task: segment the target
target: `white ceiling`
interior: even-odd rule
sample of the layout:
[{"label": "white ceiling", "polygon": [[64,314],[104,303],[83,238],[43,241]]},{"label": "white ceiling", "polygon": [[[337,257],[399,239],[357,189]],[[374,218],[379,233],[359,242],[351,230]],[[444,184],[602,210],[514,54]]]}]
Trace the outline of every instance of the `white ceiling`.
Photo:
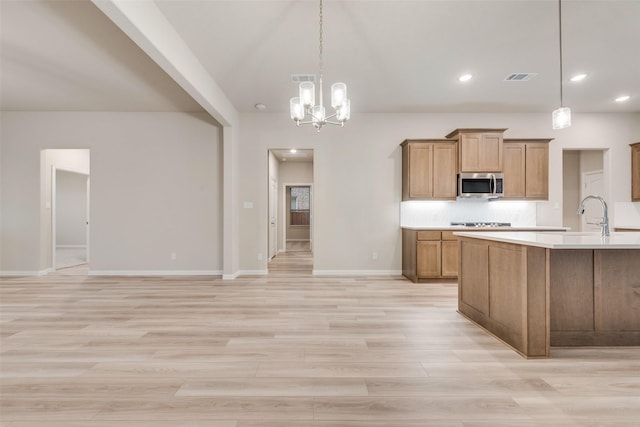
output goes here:
[{"label": "white ceiling", "polygon": [[[353,113],[440,112],[549,112],[559,105],[558,5],[555,0],[385,0],[324,0],[324,78],[327,85],[338,80],[347,82]],[[175,111],[200,111],[200,107],[89,1],[0,1],[2,110]],[[287,114],[289,98],[298,92],[290,74],[318,72],[318,2],[314,0],[155,0],[158,7],[239,111],[252,112],[256,103],[267,104],[267,111]],[[640,0],[563,0],[564,100],[575,112],[640,112]],[[537,77],[527,82],[505,82],[504,77],[513,72],[537,72]],[[570,83],[567,78],[580,71],[590,74],[582,83]],[[458,75],[469,72],[475,78],[464,84],[457,81]],[[623,93],[633,96],[627,103],[617,103],[612,100]]]}]

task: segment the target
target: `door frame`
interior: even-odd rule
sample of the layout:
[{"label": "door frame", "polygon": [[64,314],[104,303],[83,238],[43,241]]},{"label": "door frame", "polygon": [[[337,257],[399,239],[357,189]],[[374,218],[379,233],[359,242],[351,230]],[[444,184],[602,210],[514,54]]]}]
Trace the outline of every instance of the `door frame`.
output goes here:
[{"label": "door frame", "polygon": [[89,244],[90,200],[90,174],[88,174],[75,170],[58,167],[51,165],[51,202],[50,206],[51,210],[51,262],[52,262],[51,269],[54,272],[58,270],[56,262],[57,236],[57,172],[62,171],[85,176],[87,178],[86,185],[86,231],[86,255],[87,265],[89,262]]},{"label": "door frame", "polygon": [[288,208],[287,205],[287,187],[310,187],[310,207],[309,230],[310,251],[313,252],[313,237],[314,211],[315,207],[314,198],[313,183],[283,183],[282,186],[283,190],[282,205],[283,209],[282,222],[282,235],[283,247],[282,252],[286,252],[286,243],[287,217],[286,213]]}]

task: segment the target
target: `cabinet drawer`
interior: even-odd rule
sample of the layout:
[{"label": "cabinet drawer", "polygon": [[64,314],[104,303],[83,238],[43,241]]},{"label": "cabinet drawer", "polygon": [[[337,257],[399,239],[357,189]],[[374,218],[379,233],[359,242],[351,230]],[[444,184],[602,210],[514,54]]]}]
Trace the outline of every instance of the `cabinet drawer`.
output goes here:
[{"label": "cabinet drawer", "polygon": [[439,231],[418,231],[417,236],[417,240],[441,240],[441,232]]},{"label": "cabinet drawer", "polygon": [[442,240],[445,241],[458,241],[457,236],[453,235],[454,232],[450,231],[443,231],[442,234]]}]

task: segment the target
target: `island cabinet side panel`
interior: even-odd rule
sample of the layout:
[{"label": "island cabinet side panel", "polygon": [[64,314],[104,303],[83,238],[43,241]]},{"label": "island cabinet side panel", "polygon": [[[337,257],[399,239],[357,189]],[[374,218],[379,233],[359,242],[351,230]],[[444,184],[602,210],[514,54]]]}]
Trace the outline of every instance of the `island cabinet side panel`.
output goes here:
[{"label": "island cabinet side panel", "polygon": [[546,249],[515,244],[462,237],[460,244],[459,312],[486,329],[525,357],[549,357],[549,345],[548,270],[548,257]]},{"label": "island cabinet side panel", "polygon": [[533,247],[527,247],[527,301],[526,303],[528,316],[527,329],[527,345],[529,356],[542,357],[549,357],[550,345],[550,333],[549,329],[550,321],[550,311],[549,302],[550,294],[548,276],[549,269],[548,256],[548,250],[543,248]]},{"label": "island cabinet side panel", "polygon": [[489,316],[489,295],[488,252],[489,248],[486,242],[481,242],[464,239],[460,239],[460,253],[458,287],[459,311],[476,322],[484,326]]},{"label": "island cabinet side panel", "polygon": [[525,306],[526,286],[524,275],[526,271],[524,246],[493,243],[489,245],[489,311],[492,322],[491,329],[496,335],[523,353],[527,355],[526,340],[526,311]]},{"label": "island cabinet side panel", "polygon": [[595,339],[594,345],[640,345],[640,249],[619,249],[615,250],[594,250],[594,307]]}]

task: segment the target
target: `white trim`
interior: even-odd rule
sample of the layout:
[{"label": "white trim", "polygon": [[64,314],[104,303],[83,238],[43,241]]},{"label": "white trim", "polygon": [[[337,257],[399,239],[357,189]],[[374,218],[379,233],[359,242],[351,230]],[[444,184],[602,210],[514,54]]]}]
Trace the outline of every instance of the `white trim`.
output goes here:
[{"label": "white trim", "polygon": [[234,280],[238,277],[239,273],[240,272],[236,272],[232,274],[223,274],[222,276],[222,280]]},{"label": "white trim", "polygon": [[310,239],[288,239],[287,242],[310,242]]},{"label": "white trim", "polygon": [[57,245],[56,248],[85,248],[85,249],[89,246],[85,245]]},{"label": "white trim", "polygon": [[236,277],[241,276],[259,276],[266,275],[268,274],[268,270],[239,270],[237,273]]},{"label": "white trim", "polygon": [[222,270],[88,270],[88,276],[222,276]]},{"label": "white trim", "polygon": [[312,275],[317,276],[402,276],[402,270],[318,270],[314,269],[312,272]]},{"label": "white trim", "polygon": [[46,268],[46,269],[38,271],[0,271],[0,276],[42,276],[48,274],[53,271],[51,268]]}]

